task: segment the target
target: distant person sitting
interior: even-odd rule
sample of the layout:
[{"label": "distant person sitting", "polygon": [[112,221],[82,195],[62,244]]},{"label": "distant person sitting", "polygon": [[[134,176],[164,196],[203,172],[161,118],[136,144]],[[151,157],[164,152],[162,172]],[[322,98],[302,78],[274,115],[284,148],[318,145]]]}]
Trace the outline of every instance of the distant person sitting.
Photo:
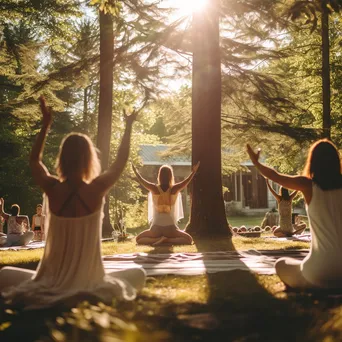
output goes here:
[{"label": "distant person sitting", "polygon": [[36,207],[36,213],[32,218],[32,230],[34,233],[34,239],[37,239],[42,240],[44,237],[44,225],[45,215],[42,214],[42,205],[40,204],[39,203]]},{"label": "distant person sitting", "polygon": [[[293,191],[290,195],[288,189],[281,186],[277,194],[269,183],[268,179],[266,179],[267,186],[277,201],[278,202],[279,220],[279,226],[272,233],[277,237],[288,237],[292,236],[295,232],[292,222],[292,202],[294,198],[297,194],[297,191]],[[295,233],[300,234],[305,228],[301,231]]]},{"label": "distant person sitting", "polygon": [[264,218],[261,224],[261,228],[264,229],[268,226],[268,227],[272,228],[274,226],[278,226],[279,222],[279,215],[277,210],[275,209],[277,208],[272,208],[271,210],[266,213]]},{"label": "distant person sitting", "polygon": [[301,218],[302,216],[296,213],[295,213],[293,214],[292,215],[292,221],[294,230],[294,234],[300,234],[305,230],[307,226],[305,222],[301,220]]},{"label": "distant person sitting", "polygon": [[192,237],[184,231],[180,230],[177,224],[178,220],[183,217],[180,213],[179,210],[181,203],[180,191],[186,187],[190,182],[195,174],[199,166],[198,162],[193,169],[191,174],[181,182],[174,184],[173,170],[170,166],[164,165],[160,167],[158,177],[158,183],[156,184],[150,183],[141,176],[133,164],[133,170],[137,177],[140,184],[148,190],[150,191],[149,198],[149,220],[151,223],[151,228],[140,233],[136,239],[137,244],[149,245],[172,244],[183,245],[192,244]]},{"label": "distant person sitting", "polygon": [[29,220],[27,216],[23,215],[19,215],[20,211],[20,206],[14,203],[11,207],[10,214],[4,213],[4,200],[2,197],[0,200],[0,214],[7,222],[7,227],[6,246],[10,247],[11,246],[22,246],[28,244],[33,238],[33,232],[29,231]]}]

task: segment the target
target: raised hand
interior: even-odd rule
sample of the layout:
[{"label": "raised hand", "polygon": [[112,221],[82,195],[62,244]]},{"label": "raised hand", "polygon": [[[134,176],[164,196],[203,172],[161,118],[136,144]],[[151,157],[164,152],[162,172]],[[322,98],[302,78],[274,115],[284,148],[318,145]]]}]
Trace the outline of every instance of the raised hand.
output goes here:
[{"label": "raised hand", "polygon": [[193,172],[197,172],[198,169],[200,165],[200,161],[196,162],[198,163],[193,167]]},{"label": "raised hand", "polygon": [[129,115],[126,114],[126,110],[124,109],[123,110],[124,119],[125,119],[127,125],[132,125],[135,120],[136,120],[139,113],[139,110],[135,110],[135,108],[132,113]]},{"label": "raised hand", "polygon": [[251,160],[255,166],[255,164],[258,164],[261,150],[260,147],[257,151],[257,153],[254,152],[254,151],[248,143],[247,145],[247,151]]},{"label": "raised hand", "polygon": [[52,122],[52,112],[51,108],[47,107],[45,99],[43,95],[42,94],[39,98],[40,106],[43,117],[43,126],[50,126]]}]

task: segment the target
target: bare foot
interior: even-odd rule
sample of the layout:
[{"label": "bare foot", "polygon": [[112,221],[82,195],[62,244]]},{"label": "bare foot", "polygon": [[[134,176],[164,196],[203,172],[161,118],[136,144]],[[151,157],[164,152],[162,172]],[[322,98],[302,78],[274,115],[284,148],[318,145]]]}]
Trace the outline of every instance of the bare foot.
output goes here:
[{"label": "bare foot", "polygon": [[156,246],[161,244],[167,241],[167,238],[163,236],[159,239],[159,240],[152,244],[152,246]]}]

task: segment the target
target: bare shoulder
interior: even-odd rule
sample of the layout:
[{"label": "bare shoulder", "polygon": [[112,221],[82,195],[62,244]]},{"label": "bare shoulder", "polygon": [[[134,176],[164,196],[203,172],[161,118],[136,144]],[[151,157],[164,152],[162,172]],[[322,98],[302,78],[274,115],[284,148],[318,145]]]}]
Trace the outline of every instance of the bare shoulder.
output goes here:
[{"label": "bare shoulder", "polygon": [[60,184],[62,183],[60,181],[56,176],[50,175],[46,177],[46,182],[43,188],[44,192],[49,196],[49,193],[54,191],[55,188]]},{"label": "bare shoulder", "polygon": [[161,193],[159,191],[158,185],[156,184],[151,183],[151,188],[149,189],[153,194],[157,194]]},{"label": "bare shoulder", "polygon": [[178,193],[179,193],[180,190],[175,185],[171,187],[171,191],[170,191],[172,195],[174,195]]},{"label": "bare shoulder", "polygon": [[296,178],[295,176],[296,182],[297,184],[299,189],[295,189],[295,190],[299,190],[303,192],[304,190],[308,190],[312,188],[312,180],[310,178],[303,176],[297,176]]},{"label": "bare shoulder", "polygon": [[297,176],[296,179],[298,187],[295,189],[300,191],[303,193],[305,201],[308,204],[310,204],[312,197],[312,181],[311,179],[304,176]]}]

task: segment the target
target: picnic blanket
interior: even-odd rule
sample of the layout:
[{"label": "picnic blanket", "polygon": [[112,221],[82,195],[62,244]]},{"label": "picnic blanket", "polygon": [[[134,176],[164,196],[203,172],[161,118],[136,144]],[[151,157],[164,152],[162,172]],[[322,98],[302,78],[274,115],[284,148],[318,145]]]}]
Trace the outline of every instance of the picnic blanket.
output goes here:
[{"label": "picnic blanket", "polygon": [[301,260],[308,254],[308,250],[301,250],[258,250],[236,251],[205,252],[201,253],[181,253],[159,254],[137,253],[109,255],[103,257],[103,263],[107,273],[117,270],[138,267],[144,268],[148,276],[153,276],[170,274],[183,275],[196,275],[208,273],[237,270],[245,270],[260,274],[270,275],[275,274],[274,263],[278,258],[286,256],[295,258]]},{"label": "picnic blanket", "polygon": [[277,241],[285,241],[290,240],[294,241],[311,242],[311,234],[309,233],[306,234],[294,235],[290,237],[283,237],[267,236],[263,238],[267,239],[271,239]]}]

